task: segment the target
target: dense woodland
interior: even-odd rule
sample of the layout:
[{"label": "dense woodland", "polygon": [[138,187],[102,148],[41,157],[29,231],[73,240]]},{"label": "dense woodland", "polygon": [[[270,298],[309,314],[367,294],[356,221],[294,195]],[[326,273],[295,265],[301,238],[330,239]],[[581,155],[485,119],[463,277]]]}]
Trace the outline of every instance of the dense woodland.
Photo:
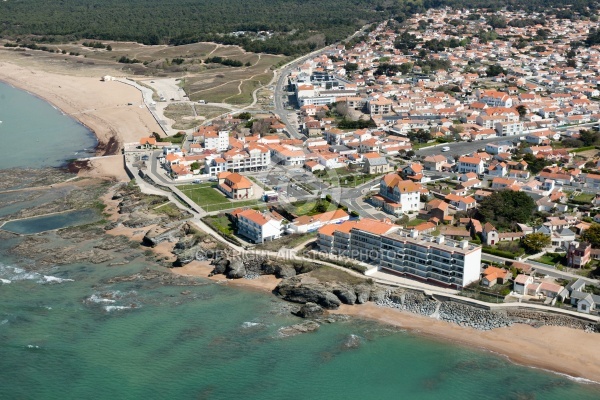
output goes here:
[{"label": "dense woodland", "polygon": [[[62,42],[83,39],[134,41],[146,44],[185,44],[200,41],[208,41],[240,45],[248,51],[290,55],[302,54],[345,38],[367,23],[393,18],[400,22],[416,12],[422,12],[428,8],[450,6],[464,8],[477,8],[486,7],[492,10],[504,7],[544,12],[566,18],[595,17],[598,10],[597,0],[366,0],[149,0],[63,0],[50,2],[43,0],[13,0],[0,2],[0,37],[14,39],[18,36],[36,35],[38,42]],[[595,44],[599,38],[597,32],[587,44]],[[447,45],[431,42],[428,47]],[[526,24],[539,21],[519,21]],[[573,6],[564,8],[567,2]],[[269,30],[269,34],[259,33]],[[496,21],[501,25],[507,22]]]}]

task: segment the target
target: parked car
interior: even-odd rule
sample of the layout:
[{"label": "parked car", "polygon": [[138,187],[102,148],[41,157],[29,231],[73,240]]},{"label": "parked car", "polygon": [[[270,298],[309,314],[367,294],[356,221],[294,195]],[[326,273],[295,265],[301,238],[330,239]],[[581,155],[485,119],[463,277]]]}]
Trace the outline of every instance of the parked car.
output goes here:
[{"label": "parked car", "polygon": [[445,146],[443,147],[442,148],[442,152],[446,152],[450,151],[450,147],[449,146]]}]

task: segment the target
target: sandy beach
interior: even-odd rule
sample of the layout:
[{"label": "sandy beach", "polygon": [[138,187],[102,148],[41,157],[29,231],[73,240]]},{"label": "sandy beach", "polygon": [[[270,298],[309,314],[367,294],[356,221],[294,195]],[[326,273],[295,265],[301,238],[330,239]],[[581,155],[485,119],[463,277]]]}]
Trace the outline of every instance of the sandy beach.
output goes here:
[{"label": "sandy beach", "polygon": [[[152,132],[162,133],[161,129],[148,110],[143,106],[142,95],[138,90],[128,85],[116,81],[100,82],[100,76],[78,76],[48,72],[39,68],[26,66],[0,60],[0,80],[31,93],[49,102],[66,114],[76,119],[94,132],[99,142],[97,152],[98,156],[119,155],[124,143],[136,142],[142,137],[147,136]],[[126,179],[123,168],[123,162],[114,158],[95,160],[91,163],[92,176],[109,177],[120,180]]]},{"label": "sandy beach", "polygon": [[564,327],[546,326],[535,328],[528,325],[516,324],[510,327],[500,328],[489,331],[481,331],[394,309],[378,306],[373,303],[352,306],[344,305],[331,313],[345,314],[366,319],[370,319],[400,327],[431,338],[454,342],[472,348],[481,349],[504,355],[514,363],[544,369],[596,382],[600,381],[600,351],[597,351],[600,335]]}]

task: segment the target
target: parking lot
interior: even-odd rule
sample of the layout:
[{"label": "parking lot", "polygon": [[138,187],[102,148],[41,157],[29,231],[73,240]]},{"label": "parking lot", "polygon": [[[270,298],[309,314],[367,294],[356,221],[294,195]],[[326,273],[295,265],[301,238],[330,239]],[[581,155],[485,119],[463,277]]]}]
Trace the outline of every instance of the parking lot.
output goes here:
[{"label": "parking lot", "polygon": [[299,168],[288,170],[281,167],[275,167],[274,169],[256,175],[255,178],[263,184],[269,186],[273,190],[278,192],[281,197],[295,197],[304,196],[310,194],[296,183],[292,181],[292,179],[300,182],[306,182],[311,174]]}]

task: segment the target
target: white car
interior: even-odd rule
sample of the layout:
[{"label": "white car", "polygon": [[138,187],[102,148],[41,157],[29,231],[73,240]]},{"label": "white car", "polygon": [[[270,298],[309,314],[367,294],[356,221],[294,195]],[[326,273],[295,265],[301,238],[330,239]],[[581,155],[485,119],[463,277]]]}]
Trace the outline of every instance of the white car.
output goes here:
[{"label": "white car", "polygon": [[446,146],[445,146],[443,147],[442,148],[442,152],[446,152],[450,151],[450,147]]}]

